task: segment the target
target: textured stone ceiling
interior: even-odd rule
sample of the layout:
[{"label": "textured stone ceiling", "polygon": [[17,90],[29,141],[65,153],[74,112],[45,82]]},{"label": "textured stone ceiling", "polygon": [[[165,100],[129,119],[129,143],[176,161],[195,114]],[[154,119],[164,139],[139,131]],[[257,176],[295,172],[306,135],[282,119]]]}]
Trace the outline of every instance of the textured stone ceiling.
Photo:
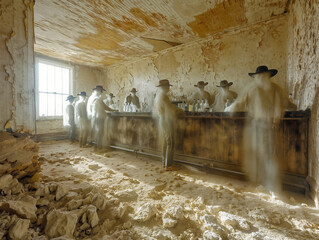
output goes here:
[{"label": "textured stone ceiling", "polygon": [[166,0],[37,0],[35,6],[35,34],[36,40],[35,51],[45,55],[81,64],[96,66],[106,66],[161,50],[207,37],[216,33],[230,28],[237,27],[268,19],[272,16],[279,15],[285,11],[287,0]]}]

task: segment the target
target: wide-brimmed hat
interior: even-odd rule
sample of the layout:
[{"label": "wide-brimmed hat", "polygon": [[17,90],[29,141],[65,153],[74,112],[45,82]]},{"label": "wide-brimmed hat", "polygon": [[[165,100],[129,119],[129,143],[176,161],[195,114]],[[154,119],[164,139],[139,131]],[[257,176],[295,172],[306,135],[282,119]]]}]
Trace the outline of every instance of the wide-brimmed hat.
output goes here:
[{"label": "wide-brimmed hat", "polygon": [[276,69],[268,69],[268,67],[266,66],[258,66],[255,73],[249,73],[248,72],[249,76],[253,77],[254,75],[267,72],[271,73],[271,77],[275,76],[278,72],[278,70]]},{"label": "wide-brimmed hat", "polygon": [[111,94],[107,94],[112,98],[116,97],[112,94],[114,93],[109,93]]},{"label": "wide-brimmed hat", "polygon": [[222,80],[221,82],[220,80],[220,85],[215,85],[218,87],[227,87],[233,85],[233,82],[229,82],[226,80]]},{"label": "wide-brimmed hat", "polygon": [[69,95],[66,100],[66,101],[73,100],[77,97],[72,96],[74,95]]},{"label": "wide-brimmed hat", "polygon": [[94,88],[92,89],[94,90],[107,91],[102,87],[104,86],[98,85]]},{"label": "wide-brimmed hat", "polygon": [[205,83],[204,81],[200,81],[195,85],[193,86],[197,87],[201,86],[205,86],[209,83],[207,82]]},{"label": "wide-brimmed hat", "polygon": [[130,92],[135,93],[137,92],[136,88],[132,88]]},{"label": "wide-brimmed hat", "polygon": [[80,96],[84,96],[85,97],[86,96],[86,92],[82,91],[76,95]]},{"label": "wide-brimmed hat", "polygon": [[165,79],[163,79],[159,81],[159,85],[155,86],[157,87],[168,86],[172,86],[169,82],[169,80]]}]

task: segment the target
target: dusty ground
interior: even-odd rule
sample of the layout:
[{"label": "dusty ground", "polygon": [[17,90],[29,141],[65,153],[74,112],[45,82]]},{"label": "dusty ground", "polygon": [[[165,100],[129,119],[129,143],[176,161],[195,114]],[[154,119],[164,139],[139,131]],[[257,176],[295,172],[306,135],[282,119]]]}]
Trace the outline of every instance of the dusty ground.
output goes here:
[{"label": "dusty ground", "polygon": [[[308,239],[319,239],[319,211],[312,207],[307,199],[301,196],[286,192],[283,196],[277,197],[268,192],[262,186],[254,187],[246,183],[205,173],[188,167],[183,167],[177,171],[164,171],[161,162],[121,151],[112,151],[104,153],[95,153],[92,148],[80,149],[77,144],[71,144],[66,141],[40,143],[40,155],[46,158],[42,169],[44,182],[66,182],[75,187],[89,185],[97,187],[107,198],[112,199],[119,216],[114,220],[104,236],[97,235],[89,239],[277,239],[293,239],[297,240]],[[100,221],[107,221],[112,219],[111,215],[100,216]],[[128,195],[118,195],[123,190],[128,191]]]}]

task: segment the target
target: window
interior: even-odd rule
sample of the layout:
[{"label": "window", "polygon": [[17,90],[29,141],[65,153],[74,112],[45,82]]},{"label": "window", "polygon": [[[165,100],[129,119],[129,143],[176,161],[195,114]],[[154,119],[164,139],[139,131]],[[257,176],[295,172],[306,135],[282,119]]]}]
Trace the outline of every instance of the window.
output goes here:
[{"label": "window", "polygon": [[36,68],[37,90],[37,115],[38,119],[49,118],[57,119],[62,118],[66,104],[67,104],[66,99],[68,95],[72,92],[71,90],[72,68],[66,65],[61,64],[49,61],[37,59],[36,64]]}]

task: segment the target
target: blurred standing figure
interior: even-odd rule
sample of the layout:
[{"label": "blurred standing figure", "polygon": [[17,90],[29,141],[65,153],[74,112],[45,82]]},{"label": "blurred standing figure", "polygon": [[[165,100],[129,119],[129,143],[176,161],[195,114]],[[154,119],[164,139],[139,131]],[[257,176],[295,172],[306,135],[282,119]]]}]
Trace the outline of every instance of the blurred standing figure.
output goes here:
[{"label": "blurred standing figure", "polygon": [[80,147],[85,147],[87,142],[87,138],[89,130],[89,122],[87,114],[86,94],[86,92],[79,92],[81,93],[77,94],[79,96],[79,100],[76,102],[75,107],[75,112],[77,123],[79,124],[80,134],[79,143],[80,141]]},{"label": "blurred standing figure", "polygon": [[107,105],[107,106],[113,108],[111,107],[115,105],[115,103],[113,99],[115,96],[114,97],[113,93],[109,93],[111,94],[107,94],[107,98],[102,101]]},{"label": "blurred standing figure", "polygon": [[198,88],[198,91],[195,93],[194,98],[194,99],[205,100],[203,101],[207,100],[208,104],[211,105],[214,101],[214,100],[210,94],[209,92],[208,94],[208,92],[204,90],[205,86],[209,83],[207,82],[205,83],[204,81],[200,81],[195,85],[194,86]]},{"label": "blurred standing figure", "polygon": [[243,93],[226,111],[234,111],[243,110],[248,112],[248,117],[245,128],[244,139],[244,169],[251,181],[256,183],[265,185],[269,190],[277,192],[280,191],[280,174],[278,160],[276,157],[276,130],[279,126],[280,120],[283,116],[286,109],[296,110],[296,106],[291,102],[288,97],[279,86],[271,81],[271,77],[275,76],[279,72],[275,69],[270,69],[266,66],[258,66],[255,73],[248,73],[254,79]]},{"label": "blurred standing figure", "polygon": [[101,97],[102,96],[102,92],[106,90],[101,86],[95,86],[97,87],[93,89],[95,91],[93,92],[95,96],[91,102],[91,108],[90,106],[91,111],[92,123],[92,130],[95,137],[96,143],[96,148],[101,149],[103,144],[104,128],[105,120],[107,115],[106,111],[114,111],[114,110],[108,107],[103,101]]},{"label": "blurred standing figure", "polygon": [[232,104],[235,100],[237,97],[237,93],[233,91],[229,90],[229,88],[232,84],[233,86],[233,82],[229,82],[226,80],[222,80],[221,82],[220,80],[220,85],[217,85],[217,87],[221,88],[220,92],[217,94],[214,105],[213,110],[216,112],[223,112],[225,108]]},{"label": "blurred standing figure", "polygon": [[96,141],[95,137],[94,124],[94,120],[92,115],[93,111],[93,102],[102,95],[102,92],[106,90],[100,85],[97,85],[93,90],[92,94],[91,95],[88,99],[87,104],[87,114],[90,125],[91,135],[90,133],[91,137],[90,142]]},{"label": "blurred standing figure", "polygon": [[65,109],[65,113],[63,116],[63,125],[69,128],[69,137],[70,141],[74,142],[75,138],[75,125],[74,112],[74,108],[73,104],[75,97],[71,95],[69,95],[66,100],[68,103]]},{"label": "blurred standing figure", "polygon": [[132,88],[131,92],[130,90],[130,95],[129,95],[126,97],[126,101],[125,102],[129,105],[134,106],[137,108],[135,109],[140,109],[140,103],[139,99],[136,95],[137,90],[135,89],[137,88]]},{"label": "blurred standing figure", "polygon": [[182,110],[179,109],[174,105],[170,102],[168,95],[171,86],[168,79],[164,79],[159,81],[159,86],[158,84],[159,91],[157,95],[156,95],[154,107],[155,107],[154,112],[155,116],[158,117],[159,123],[159,131],[162,136],[162,157],[165,168],[172,166],[173,162],[174,152],[174,143],[175,123],[177,119],[177,115],[182,113]]}]

